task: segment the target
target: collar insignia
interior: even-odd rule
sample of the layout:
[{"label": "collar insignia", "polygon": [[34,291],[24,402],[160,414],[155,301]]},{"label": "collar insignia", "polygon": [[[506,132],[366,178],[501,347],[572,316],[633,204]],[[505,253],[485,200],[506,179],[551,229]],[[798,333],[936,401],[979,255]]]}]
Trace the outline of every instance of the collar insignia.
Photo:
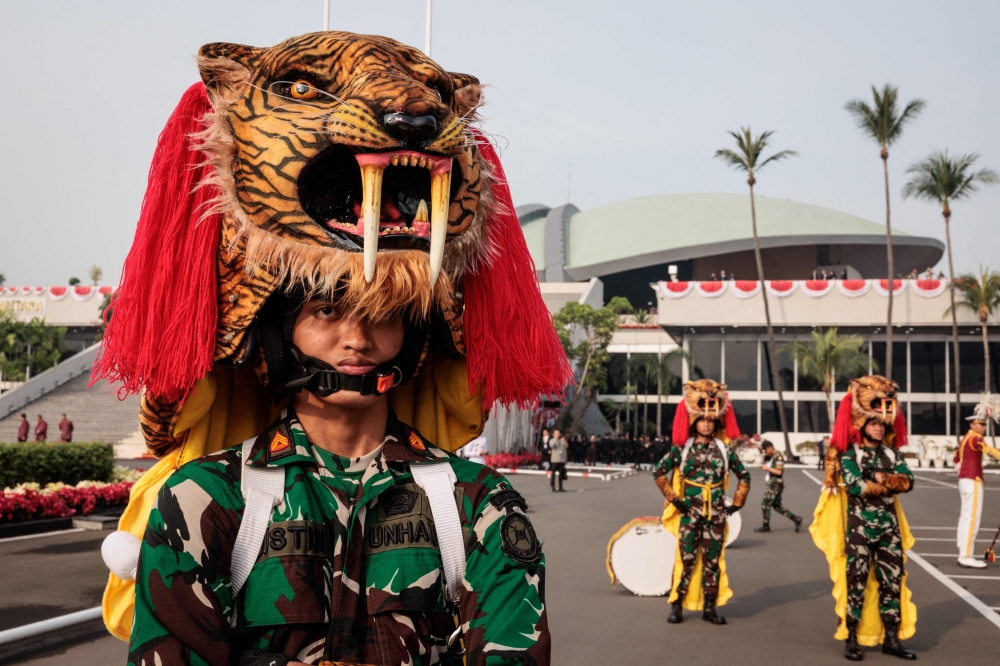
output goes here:
[{"label": "collar insignia", "polygon": [[416,451],[424,453],[427,452],[427,448],[423,441],[418,434],[412,430],[409,434],[408,440],[410,448]]}]

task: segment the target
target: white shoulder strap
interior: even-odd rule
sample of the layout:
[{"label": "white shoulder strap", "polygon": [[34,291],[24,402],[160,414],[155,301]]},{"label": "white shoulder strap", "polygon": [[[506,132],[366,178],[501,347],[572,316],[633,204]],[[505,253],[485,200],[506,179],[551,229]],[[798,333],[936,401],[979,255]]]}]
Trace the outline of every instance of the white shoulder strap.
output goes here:
[{"label": "white shoulder strap", "polygon": [[679,468],[679,472],[683,473],[684,466],[692,445],[694,441],[693,437],[687,440],[683,446],[682,450],[680,463]]},{"label": "white shoulder strap", "polygon": [[[283,468],[257,468],[249,465],[250,453],[256,437],[244,441],[242,445],[242,475],[241,484],[242,494],[245,501],[245,508],[232,553],[231,578],[232,597],[235,599],[245,582],[256,560],[264,540],[273,508],[281,504],[283,500],[285,475]],[[235,610],[233,616],[235,622]]]},{"label": "white shoulder strap", "polygon": [[723,479],[725,479],[728,474],[728,450],[724,442],[720,439],[716,439],[715,441],[719,449],[723,459],[724,467]]},{"label": "white shoulder strap", "polygon": [[414,480],[425,492],[429,501],[441,554],[445,580],[447,598],[454,604],[458,605],[466,569],[465,545],[454,490],[457,479],[451,466],[447,461],[436,463],[410,463],[410,469]]}]

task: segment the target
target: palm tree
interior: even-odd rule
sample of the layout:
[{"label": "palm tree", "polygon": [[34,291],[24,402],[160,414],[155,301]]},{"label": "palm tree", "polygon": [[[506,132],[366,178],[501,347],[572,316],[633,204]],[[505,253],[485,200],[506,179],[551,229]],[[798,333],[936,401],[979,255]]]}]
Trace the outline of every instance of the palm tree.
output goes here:
[{"label": "palm tree", "polygon": [[[952,331],[954,356],[955,418],[956,425],[961,423],[961,383],[957,317],[955,307],[955,277],[950,232],[951,202],[969,198],[978,188],[980,184],[994,184],[1000,181],[996,172],[986,167],[975,172],[971,169],[979,156],[973,153],[951,158],[946,151],[936,151],[926,158],[911,165],[906,172],[914,175],[903,188],[903,199],[910,197],[940,203],[945,223],[946,242],[949,268],[949,289],[951,301]],[[956,436],[960,437],[960,428],[956,427]]]},{"label": "palm tree", "polygon": [[795,341],[784,346],[782,350],[791,354],[798,362],[798,371],[803,376],[812,379],[821,385],[825,395],[830,428],[835,423],[835,414],[832,395],[836,378],[846,379],[854,375],[868,373],[869,355],[861,351],[863,341],[861,337],[856,335],[839,336],[836,326],[826,330],[812,331],[811,342]]},{"label": "palm tree", "polygon": [[776,360],[776,349],[768,302],[757,227],[754,196],[755,174],[768,164],[797,155],[796,151],[784,150],[773,154],[765,159],[761,159],[762,154],[768,143],[773,131],[765,131],[755,138],[748,125],[746,128],[740,128],[740,132],[727,132],[736,140],[737,150],[721,149],[716,151],[715,156],[730,166],[747,174],[747,183],[749,187],[752,221],[753,241],[758,277],[761,283],[761,293],[763,298],[773,382],[778,392],[779,418],[784,437],[786,455],[792,457],[788,432],[788,428],[778,367]]},{"label": "palm tree", "polygon": [[960,300],[954,303],[955,308],[968,310],[976,314],[981,324],[985,366],[984,370],[985,392],[992,394],[991,365],[987,331],[988,319],[1000,303],[1000,273],[993,272],[980,266],[979,276],[968,274],[961,276],[955,280],[954,286],[960,293]]},{"label": "palm tree", "polygon": [[889,290],[887,310],[886,343],[886,359],[885,376],[892,380],[893,359],[892,321],[894,282],[895,277],[890,216],[890,197],[887,161],[889,153],[888,148],[901,136],[904,126],[916,118],[926,104],[923,100],[915,99],[906,104],[901,113],[897,111],[898,89],[887,82],[881,92],[872,85],[874,107],[862,100],[851,100],[844,107],[855,119],[858,127],[864,135],[878,143],[883,164],[886,206],[886,237],[888,282]]}]

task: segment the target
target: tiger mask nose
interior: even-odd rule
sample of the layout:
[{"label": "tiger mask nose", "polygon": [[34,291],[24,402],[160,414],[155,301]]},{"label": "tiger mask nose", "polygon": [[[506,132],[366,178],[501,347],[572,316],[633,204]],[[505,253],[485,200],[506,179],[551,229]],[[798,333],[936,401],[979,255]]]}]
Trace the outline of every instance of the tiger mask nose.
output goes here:
[{"label": "tiger mask nose", "polygon": [[431,115],[413,116],[402,113],[386,113],[382,119],[382,123],[387,132],[392,136],[403,141],[407,147],[417,147],[427,142],[435,137],[440,129],[437,119]]}]

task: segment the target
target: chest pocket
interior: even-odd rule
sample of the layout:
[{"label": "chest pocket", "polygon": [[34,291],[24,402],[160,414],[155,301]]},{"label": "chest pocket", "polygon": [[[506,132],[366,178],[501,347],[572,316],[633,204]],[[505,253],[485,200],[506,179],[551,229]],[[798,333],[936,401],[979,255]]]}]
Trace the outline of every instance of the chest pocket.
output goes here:
[{"label": "chest pocket", "polygon": [[328,621],[326,592],[332,578],[332,540],[329,526],[323,523],[305,520],[270,522],[260,551],[242,592],[238,597],[239,615],[246,626],[260,626],[302,623],[324,623]]},{"label": "chest pocket", "polygon": [[[383,493],[377,498],[377,510],[370,512],[365,529],[366,592],[368,612],[372,614],[394,611],[425,612],[446,612],[442,560],[434,526],[434,521],[428,497],[417,484],[401,484]],[[456,501],[462,502],[462,491],[456,488]]]}]

